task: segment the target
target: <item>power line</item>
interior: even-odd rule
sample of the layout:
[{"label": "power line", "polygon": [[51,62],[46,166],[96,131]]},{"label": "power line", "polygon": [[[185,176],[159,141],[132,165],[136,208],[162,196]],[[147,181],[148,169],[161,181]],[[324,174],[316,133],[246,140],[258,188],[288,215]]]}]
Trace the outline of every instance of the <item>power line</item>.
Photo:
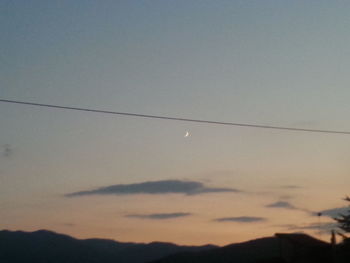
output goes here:
[{"label": "power line", "polygon": [[329,130],[317,129],[308,129],[293,127],[279,126],[275,126],[255,124],[244,123],[226,122],[207,120],[195,119],[176,117],[156,115],[151,115],[136,113],[122,112],[102,110],[87,108],[83,108],[77,107],[56,105],[22,101],[2,99],[0,99],[0,102],[33,106],[50,108],[59,109],[80,111],[89,112],[101,113],[106,114],[121,115],[125,116],[146,118],[167,120],[176,121],[180,121],[197,123],[217,125],[235,126],[252,128],[269,129],[288,131],[303,132],[321,133],[332,134],[343,134],[350,135],[350,131]]}]

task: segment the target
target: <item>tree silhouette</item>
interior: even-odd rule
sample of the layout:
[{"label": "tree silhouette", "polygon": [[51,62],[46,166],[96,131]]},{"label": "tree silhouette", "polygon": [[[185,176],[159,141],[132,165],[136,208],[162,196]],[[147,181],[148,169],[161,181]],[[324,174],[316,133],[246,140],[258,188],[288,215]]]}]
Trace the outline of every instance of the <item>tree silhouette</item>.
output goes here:
[{"label": "tree silhouette", "polygon": [[[334,218],[338,223],[338,227],[344,231],[348,233],[350,233],[350,211],[349,209],[348,214],[344,215],[345,214],[339,214],[339,217]],[[350,197],[347,196],[344,200],[350,202]]]}]

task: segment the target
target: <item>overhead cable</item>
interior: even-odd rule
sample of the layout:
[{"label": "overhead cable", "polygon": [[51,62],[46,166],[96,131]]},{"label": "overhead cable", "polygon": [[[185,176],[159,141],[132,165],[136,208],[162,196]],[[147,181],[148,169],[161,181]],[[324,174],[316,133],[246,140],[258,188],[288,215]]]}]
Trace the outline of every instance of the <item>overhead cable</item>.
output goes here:
[{"label": "overhead cable", "polygon": [[103,110],[88,108],[84,108],[78,107],[47,104],[32,102],[13,100],[4,99],[0,99],[0,102],[33,106],[49,108],[78,111],[99,113],[104,114],[120,115],[124,116],[145,118],[166,120],[175,121],[179,121],[196,123],[216,125],[221,125],[243,127],[265,129],[269,129],[285,131],[306,132],[318,133],[333,134],[341,134],[350,135],[350,131],[333,130],[319,129],[310,129],[294,127],[280,126],[275,126],[265,125],[253,123],[244,123],[228,122],[218,121],[199,119],[194,119],[188,118],[167,116],[161,115],[153,115],[138,113],[123,112]]}]

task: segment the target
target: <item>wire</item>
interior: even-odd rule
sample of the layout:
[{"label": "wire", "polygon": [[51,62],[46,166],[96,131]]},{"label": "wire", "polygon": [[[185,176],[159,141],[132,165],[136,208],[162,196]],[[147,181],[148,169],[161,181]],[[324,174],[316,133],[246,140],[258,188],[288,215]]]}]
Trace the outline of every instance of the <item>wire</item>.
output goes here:
[{"label": "wire", "polygon": [[163,116],[157,115],[151,115],[136,113],[122,112],[102,110],[95,109],[66,106],[47,104],[14,100],[0,99],[0,103],[1,102],[16,104],[28,105],[33,106],[50,108],[59,109],[80,111],[89,112],[101,113],[106,114],[121,115],[125,116],[146,118],[167,120],[176,121],[180,121],[198,123],[218,125],[245,127],[251,128],[270,129],[286,131],[305,132],[319,133],[332,134],[343,134],[350,135],[350,131],[329,130],[317,129],[307,129],[294,127],[278,126],[274,126],[255,124],[244,123],[226,122],[208,120],[194,119],[178,117]]}]

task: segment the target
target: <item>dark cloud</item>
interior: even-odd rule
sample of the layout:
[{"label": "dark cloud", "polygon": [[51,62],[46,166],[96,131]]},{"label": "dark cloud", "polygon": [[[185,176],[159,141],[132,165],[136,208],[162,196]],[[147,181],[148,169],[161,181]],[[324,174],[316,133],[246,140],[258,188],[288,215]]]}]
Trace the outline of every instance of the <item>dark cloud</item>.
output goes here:
[{"label": "dark cloud", "polygon": [[284,201],[277,201],[277,202],[266,205],[266,207],[271,208],[278,208],[293,209],[297,209],[296,207],[288,202]]},{"label": "dark cloud", "polygon": [[333,229],[337,228],[337,224],[333,222],[330,222],[326,223],[314,223],[307,225],[299,227],[299,229],[304,230],[315,230],[319,231],[323,230],[330,231]]},{"label": "dark cloud", "polygon": [[[318,212],[322,217],[322,215],[332,217],[332,218],[337,217],[341,214],[347,214],[350,209],[349,207],[341,207],[337,208],[329,209]],[[317,214],[316,212],[315,214]]]},{"label": "dark cloud", "polygon": [[247,223],[251,223],[262,222],[266,221],[266,218],[260,217],[240,216],[242,217],[227,217],[214,219],[214,221],[219,222],[230,222]]},{"label": "dark cloud", "polygon": [[10,157],[12,155],[13,151],[12,147],[10,146],[12,145],[6,144],[2,146],[1,149],[1,155],[4,157]]},{"label": "dark cloud", "polygon": [[319,234],[331,233],[330,232],[330,231],[337,228],[337,226],[336,222],[326,222],[322,223],[313,223],[305,225],[293,225],[295,224],[282,225],[278,226],[284,228],[289,231],[299,231],[310,230],[315,231]]},{"label": "dark cloud", "polygon": [[272,203],[265,206],[265,207],[269,208],[286,209],[292,210],[296,210],[310,214],[314,214],[314,213],[307,209],[303,208],[297,207],[286,201],[279,201]]},{"label": "dark cloud", "polygon": [[295,185],[282,185],[281,188],[286,189],[299,189],[303,187],[296,185]]},{"label": "dark cloud", "polygon": [[190,216],[192,214],[190,213],[176,212],[178,213],[164,213],[146,214],[134,214],[126,215],[126,217],[132,218],[147,219],[160,220],[177,218],[182,217]]},{"label": "dark cloud", "polygon": [[162,180],[160,181],[151,181],[139,183],[129,184],[121,184],[102,187],[95,189],[84,191],[74,192],[65,195],[68,197],[72,197],[90,195],[120,195],[143,194],[182,194],[191,195],[207,193],[224,192],[239,192],[239,190],[231,188],[223,188],[209,187],[200,182],[192,181],[170,180]]}]

